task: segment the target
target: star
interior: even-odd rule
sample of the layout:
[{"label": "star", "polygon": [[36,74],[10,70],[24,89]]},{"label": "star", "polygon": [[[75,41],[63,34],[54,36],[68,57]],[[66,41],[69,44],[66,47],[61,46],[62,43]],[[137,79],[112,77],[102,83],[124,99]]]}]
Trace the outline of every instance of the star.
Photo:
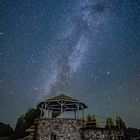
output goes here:
[{"label": "star", "polygon": [[[61,1],[56,0],[36,1],[32,0],[28,1],[9,1],[1,0],[0,9],[1,9],[0,32],[0,110],[1,112],[0,121],[5,121],[5,117],[9,123],[15,125],[17,114],[23,114],[27,108],[29,108],[35,105],[40,101],[44,101],[47,97],[58,95],[62,91],[66,91],[67,95],[73,96],[80,100],[81,99],[87,103],[89,108],[88,113],[101,114],[105,117],[108,111],[111,114],[117,113],[124,117],[124,121],[132,127],[140,127],[140,124],[137,123],[137,119],[140,115],[140,93],[139,95],[140,88],[139,84],[140,78],[140,55],[138,25],[139,2],[135,0],[93,0],[69,0]],[[11,112],[11,113],[9,117],[4,114],[8,113]],[[12,112],[10,108],[15,108]],[[137,114],[137,118],[132,114]]]},{"label": "star", "polygon": [[110,71],[107,71],[107,75],[110,75]]}]

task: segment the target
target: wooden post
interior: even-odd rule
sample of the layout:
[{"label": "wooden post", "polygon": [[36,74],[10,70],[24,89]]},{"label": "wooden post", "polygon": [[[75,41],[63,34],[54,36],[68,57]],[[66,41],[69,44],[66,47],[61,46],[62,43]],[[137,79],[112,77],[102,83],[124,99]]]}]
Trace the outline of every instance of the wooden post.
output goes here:
[{"label": "wooden post", "polygon": [[47,105],[45,101],[44,113],[45,118],[46,116],[46,112],[47,114],[46,107]]},{"label": "wooden post", "polygon": [[78,101],[77,108],[77,115],[79,119],[79,103]]},{"label": "wooden post", "polygon": [[61,115],[63,112],[63,103],[62,102],[60,103],[61,109]]},{"label": "wooden post", "polygon": [[82,104],[82,111],[83,123],[83,129],[84,127],[84,109]]},{"label": "wooden post", "polygon": [[44,117],[43,116],[43,103],[41,106],[41,109],[40,118]]},{"label": "wooden post", "polygon": [[40,108],[40,118],[42,118],[42,108]]}]

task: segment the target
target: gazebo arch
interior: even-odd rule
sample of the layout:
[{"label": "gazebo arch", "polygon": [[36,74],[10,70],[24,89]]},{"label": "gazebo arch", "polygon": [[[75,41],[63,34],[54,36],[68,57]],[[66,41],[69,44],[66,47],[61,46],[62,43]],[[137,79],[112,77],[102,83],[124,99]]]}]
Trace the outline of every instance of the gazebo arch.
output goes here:
[{"label": "gazebo arch", "polygon": [[[41,109],[41,116],[39,117],[43,117],[45,111],[47,112],[47,116],[48,118],[50,117],[50,113],[51,113],[51,117],[55,117],[54,118],[59,115],[66,111],[73,111],[75,115],[75,118],[79,117],[79,111],[82,110],[82,117],[84,117],[84,109],[87,108],[88,108],[85,104],[71,97],[67,96],[64,94],[60,94],[60,95],[50,98],[44,101],[39,103],[37,106],[37,107]],[[53,113],[56,113],[56,115],[53,115]]]}]

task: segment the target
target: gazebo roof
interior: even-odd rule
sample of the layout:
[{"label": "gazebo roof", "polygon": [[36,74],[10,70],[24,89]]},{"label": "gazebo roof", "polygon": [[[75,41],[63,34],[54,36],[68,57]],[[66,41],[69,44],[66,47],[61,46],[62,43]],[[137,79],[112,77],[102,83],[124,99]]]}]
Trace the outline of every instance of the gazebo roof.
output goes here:
[{"label": "gazebo roof", "polygon": [[[53,107],[54,110],[59,110],[60,108],[60,104],[63,103],[64,103],[64,105],[68,107],[70,112],[72,110],[75,108],[78,108],[74,106],[77,106],[78,103],[79,107],[79,111],[80,110],[88,107],[83,103],[79,101],[78,100],[73,98],[69,96],[67,96],[64,94],[60,94],[60,95],[47,99],[42,102],[41,102],[36,106],[38,107],[42,107],[42,105],[44,109],[48,109],[44,107],[46,103],[46,106],[47,104],[49,108]],[[65,111],[67,111],[69,110],[65,108]]]}]

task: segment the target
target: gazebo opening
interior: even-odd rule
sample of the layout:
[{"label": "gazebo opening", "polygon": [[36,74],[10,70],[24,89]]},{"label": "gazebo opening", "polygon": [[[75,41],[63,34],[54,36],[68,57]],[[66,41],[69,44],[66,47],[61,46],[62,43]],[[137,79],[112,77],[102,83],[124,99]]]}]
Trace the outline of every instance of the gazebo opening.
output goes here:
[{"label": "gazebo opening", "polygon": [[80,115],[80,111],[82,111],[82,117],[84,117],[84,109],[88,107],[83,103],[71,97],[67,96],[63,94],[58,95],[60,96],[56,96],[39,103],[37,106],[37,107],[41,109],[41,116],[39,117],[43,118],[41,117],[52,118],[63,117],[64,112],[74,112],[74,117],[72,118],[77,118],[81,117]]}]

